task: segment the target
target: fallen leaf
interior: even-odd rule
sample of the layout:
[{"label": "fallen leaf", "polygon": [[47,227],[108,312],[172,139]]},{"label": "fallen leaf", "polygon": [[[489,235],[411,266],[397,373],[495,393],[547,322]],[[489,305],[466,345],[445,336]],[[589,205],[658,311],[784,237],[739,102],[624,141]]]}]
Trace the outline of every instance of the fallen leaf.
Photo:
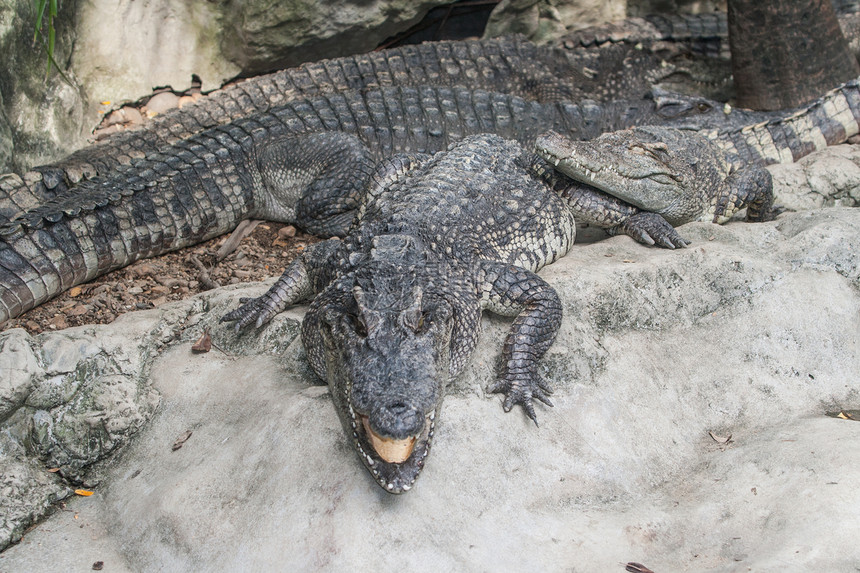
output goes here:
[{"label": "fallen leaf", "polygon": [[75,491],[74,489],[74,493],[80,496],[88,497],[93,495],[94,492],[92,491],[80,489],[76,489]]},{"label": "fallen leaf", "polygon": [[192,352],[197,353],[205,353],[210,351],[212,346],[212,342],[208,330],[203,332],[199,339],[193,344],[191,348]]},{"label": "fallen leaf", "polygon": [[188,430],[181,435],[181,436],[176,439],[172,446],[172,450],[175,451],[181,448],[184,444],[191,436],[193,432],[190,430]]},{"label": "fallen leaf", "polygon": [[50,473],[56,473],[60,471],[60,468],[51,468],[47,470]]},{"label": "fallen leaf", "polygon": [[710,431],[708,433],[711,438],[716,442],[720,444],[728,444],[732,439],[732,434],[727,435],[729,436],[724,437],[716,435]]},{"label": "fallen leaf", "polygon": [[655,573],[651,569],[639,563],[634,562],[630,562],[625,565],[625,570],[631,573]]},{"label": "fallen leaf", "polygon": [[73,298],[79,296],[82,292],[82,288],[78,286],[75,286],[69,290],[69,296]]},{"label": "fallen leaf", "polygon": [[96,571],[100,571],[102,570],[104,566],[104,562],[102,561],[96,561],[98,562],[94,562],[92,566],[92,570]]}]

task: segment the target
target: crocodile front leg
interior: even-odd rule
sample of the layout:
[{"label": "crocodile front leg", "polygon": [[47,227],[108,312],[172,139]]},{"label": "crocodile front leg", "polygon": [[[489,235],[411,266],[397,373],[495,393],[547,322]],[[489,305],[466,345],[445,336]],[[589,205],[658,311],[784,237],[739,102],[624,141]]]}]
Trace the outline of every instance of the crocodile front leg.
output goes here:
[{"label": "crocodile front leg", "polygon": [[489,391],[505,394],[504,409],[509,412],[515,404],[521,404],[530,419],[537,424],[533,400],[552,406],[548,396],[552,392],[549,386],[538,374],[537,365],[554,340],[562,321],[562,307],[557,292],[536,274],[518,266],[485,260],[480,264],[477,284],[482,307],[498,314],[516,317],[503,346],[501,373]]},{"label": "crocodile front leg", "polygon": [[309,299],[320,292],[327,281],[323,276],[330,267],[329,262],[342,245],[339,239],[331,239],[326,241],[312,245],[289,265],[281,276],[268,291],[259,297],[239,299],[242,305],[221,318],[221,322],[235,322],[235,331],[238,332],[253,322],[257,329],[289,306]]},{"label": "crocodile front leg", "polygon": [[656,245],[671,249],[687,247],[689,243],[659,214],[643,211],[637,207],[588,185],[571,179],[556,170],[544,159],[534,155],[529,169],[565,200],[573,213],[578,226],[592,226],[601,228],[611,235],[626,234],[638,242],[651,246]]}]

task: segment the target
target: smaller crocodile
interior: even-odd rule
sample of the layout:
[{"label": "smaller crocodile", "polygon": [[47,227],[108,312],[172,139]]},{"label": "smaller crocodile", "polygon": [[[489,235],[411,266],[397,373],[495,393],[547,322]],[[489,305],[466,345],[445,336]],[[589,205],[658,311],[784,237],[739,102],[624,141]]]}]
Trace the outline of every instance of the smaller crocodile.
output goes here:
[{"label": "smaller crocodile", "polygon": [[643,243],[671,248],[687,246],[687,241],[669,228],[693,221],[725,222],[743,208],[747,208],[747,221],[763,221],[772,217],[773,185],[769,171],[761,163],[743,164],[735,160],[712,141],[693,132],[656,126],[645,126],[603,134],[589,141],[574,141],[555,132],[540,135],[535,144],[537,153],[564,175],[585,185],[566,185],[565,198],[575,204],[579,222],[604,228],[612,234],[624,233]]},{"label": "smaller crocodile", "polygon": [[[580,222],[604,228],[611,234],[625,233],[642,242],[672,248],[687,244],[671,227],[695,220],[723,223],[746,206],[748,221],[766,220],[774,216],[772,182],[765,165],[793,162],[818,149],[843,142],[860,132],[860,78],[832,90],[811,104],[779,114],[771,120],[755,123],[739,129],[705,129],[698,132],[662,126],[645,126],[607,133],[587,141],[573,141],[557,134],[547,133],[536,140],[536,151],[541,158],[568,177],[581,183],[577,186],[562,181],[568,201],[574,203]],[[543,167],[543,176],[550,182],[557,172]]]}]

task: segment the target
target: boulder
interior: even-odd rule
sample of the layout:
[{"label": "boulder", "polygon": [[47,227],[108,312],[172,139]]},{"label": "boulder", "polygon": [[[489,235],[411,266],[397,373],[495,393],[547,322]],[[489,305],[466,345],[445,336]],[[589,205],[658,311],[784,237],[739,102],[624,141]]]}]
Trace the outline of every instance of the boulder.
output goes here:
[{"label": "boulder", "polygon": [[485,32],[485,37],[497,37],[510,34],[521,34],[538,43],[548,43],[556,40],[567,32],[629,17],[637,17],[660,13],[706,13],[719,9],[726,11],[726,2],[719,0],[614,0],[607,2],[591,0],[502,0],[491,14]]},{"label": "boulder", "polygon": [[152,93],[153,88],[170,86],[179,93],[192,87],[192,74],[200,77],[202,91],[214,90],[237,76],[249,76],[310,61],[372,50],[388,37],[410,27],[432,7],[446,0],[391,0],[279,3],[246,1],[92,0],[85,2],[61,2],[55,25],[57,32],[55,59],[64,72],[46,74],[47,55],[33,40],[35,17],[32,0],[0,0],[0,47],[5,59],[0,75],[0,173],[19,172],[53,161],[87,144],[102,115]]},{"label": "boulder", "polygon": [[[2,570],[81,569],[101,560],[113,570],[325,570],[407,567],[417,570],[613,570],[636,561],[656,571],[814,570],[851,571],[859,567],[860,448],[860,396],[856,379],[860,363],[860,211],[844,206],[784,213],[771,223],[688,224],[679,229],[693,244],[677,252],[644,247],[623,236],[579,245],[540,274],[561,293],[566,318],[543,364],[543,374],[555,389],[554,408],[539,407],[539,429],[518,409],[504,414],[499,395],[488,394],[510,320],[485,314],[480,344],[464,374],[450,384],[426,469],[411,492],[395,498],[376,486],[347,442],[328,395],[308,367],[298,335],[303,306],[282,313],[267,328],[237,336],[217,319],[243,296],[258,296],[268,284],[218,289],[186,301],[123,316],[111,325],[77,328],[31,338],[17,330],[0,334],[0,362],[16,375],[2,388],[2,431],[3,543],[19,536],[31,519],[84,483],[95,495],[67,497],[64,507],[0,556]],[[209,354],[193,354],[190,345],[206,330],[215,342]],[[831,161],[832,150],[809,161]],[[777,197],[789,196],[782,182]]]}]

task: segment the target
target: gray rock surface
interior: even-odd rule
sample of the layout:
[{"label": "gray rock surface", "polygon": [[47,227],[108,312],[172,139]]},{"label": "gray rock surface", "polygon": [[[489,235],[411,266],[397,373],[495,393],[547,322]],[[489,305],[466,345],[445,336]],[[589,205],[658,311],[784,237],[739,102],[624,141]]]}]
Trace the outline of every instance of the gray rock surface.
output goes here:
[{"label": "gray rock surface", "polygon": [[[33,165],[44,163],[70,152],[85,143],[87,130],[84,125],[94,125],[98,117],[95,107],[87,109],[87,96],[71,70],[66,70],[66,77],[71,81],[71,85],[55,71],[46,78],[46,54],[38,45],[33,46],[34,6],[32,0],[0,0],[0,51],[3,55],[3,64],[0,68],[0,174],[14,170],[21,171]],[[69,26],[59,24],[74,19],[75,2],[61,2],[56,35],[55,60],[65,63],[70,57],[76,36]]]},{"label": "gray rock surface", "polygon": [[502,0],[493,11],[487,24],[484,37],[497,37],[509,34],[522,34],[534,42],[543,43],[551,42],[570,31],[635,16],[643,16],[658,13],[706,13],[719,9],[726,11],[726,4],[724,0],[617,0],[606,1],[586,0]]},{"label": "gray rock surface", "polygon": [[[0,335],[0,365],[15,376],[2,389],[0,488],[23,501],[0,509],[6,520],[22,523],[76,486],[45,469],[65,463],[96,495],[76,498],[0,556],[1,571],[81,570],[100,560],[113,571],[334,570],[409,567],[415,570],[621,570],[620,562],[637,561],[657,571],[855,571],[859,566],[860,424],[825,414],[860,407],[857,374],[860,368],[860,210],[832,207],[784,214],[770,223],[688,224],[680,230],[694,244],[680,252],[644,248],[624,236],[582,245],[540,274],[560,291],[566,315],[559,337],[547,356],[544,373],[555,389],[555,408],[541,408],[537,429],[518,411],[503,413],[499,396],[487,394],[509,320],[486,315],[481,343],[468,370],[451,385],[426,470],[411,493],[394,498],[377,488],[348,446],[324,385],[318,386],[305,361],[297,331],[303,308],[290,309],[264,330],[236,337],[216,320],[243,295],[258,295],[266,285],[220,289],[188,301],[128,315],[107,326],[78,328],[30,339],[17,330]],[[160,397],[158,409],[118,456],[62,441],[93,436],[119,446],[152,412],[155,391]],[[190,353],[190,344],[208,327],[218,348],[200,356]],[[65,435],[39,435],[41,420],[67,421]],[[808,164],[839,159],[843,150],[816,155]],[[193,434],[174,452],[173,444],[190,430]],[[92,367],[97,376],[77,376]]]},{"label": "gray rock surface", "polygon": [[60,14],[55,20],[57,35],[55,57],[71,84],[55,72],[45,79],[46,54],[32,43],[35,15],[32,0],[0,0],[0,50],[5,64],[0,71],[0,173],[23,170],[57,159],[83,146],[105,112],[150,94],[155,87],[171,86],[179,92],[191,87],[192,73],[200,76],[203,91],[214,90],[237,75],[253,75],[309,61],[371,50],[388,37],[411,26],[432,7],[446,0],[339,0],[335,2],[296,2],[280,3],[249,1],[94,0],[60,3]]},{"label": "gray rock surface", "polygon": [[860,205],[860,148],[856,145],[839,145],[806,157],[795,163],[770,166],[775,185],[779,191],[776,202],[784,208],[797,211],[828,206],[838,206],[855,207]]}]

